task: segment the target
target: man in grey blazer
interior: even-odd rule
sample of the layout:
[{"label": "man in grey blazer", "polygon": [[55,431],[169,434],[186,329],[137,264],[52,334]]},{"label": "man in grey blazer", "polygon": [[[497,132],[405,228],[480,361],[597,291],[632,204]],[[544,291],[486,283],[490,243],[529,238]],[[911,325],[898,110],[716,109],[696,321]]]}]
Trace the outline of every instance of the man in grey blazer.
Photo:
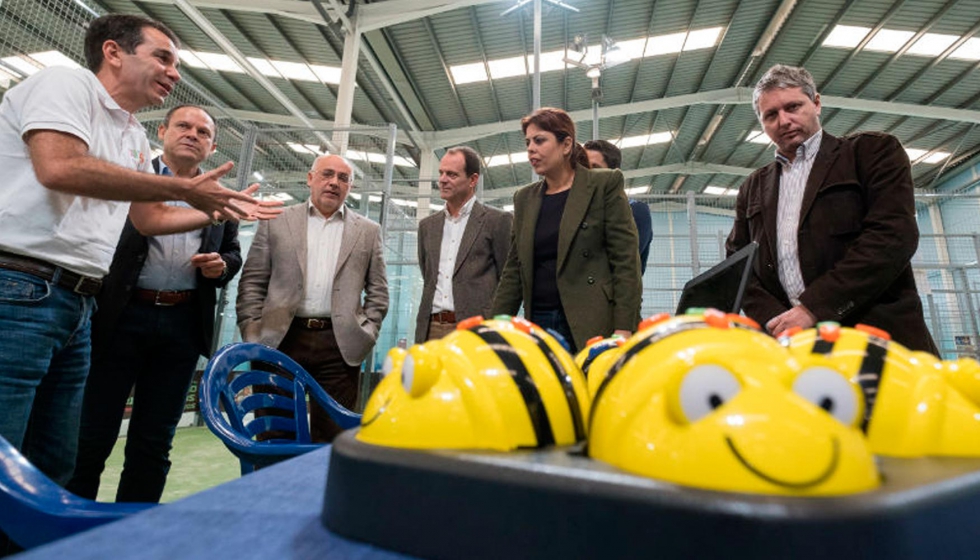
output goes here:
[{"label": "man in grey blazer", "polygon": [[463,146],[448,149],[439,166],[439,194],[445,202],[444,210],[420,221],[418,235],[418,256],[424,284],[417,320],[415,338],[418,343],[444,336],[454,329],[457,321],[476,315],[488,315],[494,292],[504,266],[509,248],[512,217],[510,213],[486,206],[476,200],[475,193],[480,171],[480,158],[473,149]]},{"label": "man in grey blazer", "polygon": [[[258,228],[240,279],[237,306],[238,325],[245,341],[261,343],[281,350],[299,363],[343,406],[353,408],[356,401],[360,365],[375,345],[389,302],[380,227],[377,223],[346,209],[344,203],[351,186],[351,167],[342,157],[332,155],[318,157],[307,175],[311,196],[307,203],[290,207],[274,222],[263,222]],[[330,442],[341,430],[318,405],[311,406],[311,435],[315,442]]]}]

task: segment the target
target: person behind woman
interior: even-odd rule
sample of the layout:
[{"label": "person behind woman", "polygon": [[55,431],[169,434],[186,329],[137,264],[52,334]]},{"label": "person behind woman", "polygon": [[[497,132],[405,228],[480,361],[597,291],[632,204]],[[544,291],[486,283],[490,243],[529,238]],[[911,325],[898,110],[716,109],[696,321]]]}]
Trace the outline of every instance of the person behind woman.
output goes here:
[{"label": "person behind woman", "polygon": [[515,213],[510,252],[494,297],[493,313],[515,315],[523,302],[526,317],[540,326],[552,329],[565,337],[573,352],[584,347],[587,340],[597,335],[608,336],[616,333],[628,336],[640,320],[641,282],[637,232],[623,187],[623,176],[619,170],[590,169],[586,152],[575,140],[575,125],[567,113],[556,108],[541,108],[522,119],[529,162],[542,180],[522,188],[514,196]]}]

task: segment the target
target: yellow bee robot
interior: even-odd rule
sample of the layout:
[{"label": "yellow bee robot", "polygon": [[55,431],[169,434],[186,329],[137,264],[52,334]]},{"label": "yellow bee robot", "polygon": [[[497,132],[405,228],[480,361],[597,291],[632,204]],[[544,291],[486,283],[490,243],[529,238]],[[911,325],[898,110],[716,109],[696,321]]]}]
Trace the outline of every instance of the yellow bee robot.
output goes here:
[{"label": "yellow bee robot", "polygon": [[631,472],[684,485],[716,490],[789,495],[838,495],[871,490],[879,486],[879,476],[868,444],[859,428],[864,413],[860,391],[842,374],[832,369],[806,373],[782,346],[745,318],[712,310],[643,322],[637,333],[622,346],[609,351],[605,372],[592,363],[591,375],[600,375],[601,384],[593,399],[588,455]]},{"label": "yellow bee robot", "polygon": [[828,322],[819,324],[817,328],[788,333],[784,340],[789,349],[806,368],[832,370],[848,376],[862,391],[867,413],[863,421],[872,450],[876,454],[899,457],[945,456],[980,456],[980,363],[971,359],[941,361],[926,352],[914,352],[891,340],[889,334],[879,329],[864,325],[849,328]]},{"label": "yellow bee robot", "polygon": [[459,323],[456,331],[443,338],[412,346],[408,351],[393,348],[386,360],[386,375],[368,400],[357,439],[365,443],[414,449],[463,449],[508,451],[520,448],[540,448],[556,445],[572,445],[585,439],[588,422],[589,401],[584,377],[572,358],[556,339],[539,327],[521,318],[500,316],[491,320],[475,317]]}]

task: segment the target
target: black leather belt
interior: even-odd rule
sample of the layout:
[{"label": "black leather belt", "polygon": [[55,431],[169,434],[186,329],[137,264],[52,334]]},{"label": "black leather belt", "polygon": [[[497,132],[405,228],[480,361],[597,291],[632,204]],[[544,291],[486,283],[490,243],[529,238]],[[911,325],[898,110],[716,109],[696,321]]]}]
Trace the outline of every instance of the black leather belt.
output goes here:
[{"label": "black leather belt", "polygon": [[102,283],[101,279],[78,274],[62,267],[37,259],[0,251],[0,268],[22,272],[36,276],[81,295],[94,296],[98,294],[101,289]]},{"label": "black leather belt", "polygon": [[293,323],[303,328],[310,330],[322,330],[331,329],[332,327],[331,319],[328,317],[321,318],[311,317],[295,317]]},{"label": "black leather belt", "polygon": [[134,292],[134,297],[137,301],[158,306],[173,306],[190,301],[194,295],[194,290],[172,291],[174,290],[150,290],[137,288]]}]

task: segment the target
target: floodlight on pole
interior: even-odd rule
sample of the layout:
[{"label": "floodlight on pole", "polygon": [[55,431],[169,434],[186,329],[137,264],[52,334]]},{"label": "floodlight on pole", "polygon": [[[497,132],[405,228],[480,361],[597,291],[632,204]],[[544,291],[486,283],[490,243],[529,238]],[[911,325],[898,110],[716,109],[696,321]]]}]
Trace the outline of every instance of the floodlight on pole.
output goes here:
[{"label": "floodlight on pole", "polygon": [[598,140],[598,105],[603,96],[600,81],[601,75],[603,71],[628,61],[629,57],[610,37],[603,35],[599,46],[600,54],[598,62],[589,63],[585,62],[588,52],[588,44],[587,35],[577,35],[566,51],[578,54],[578,58],[564,57],[563,62],[586,70],[586,76],[591,79],[592,85],[591,93],[593,113],[593,123],[592,140]]}]

